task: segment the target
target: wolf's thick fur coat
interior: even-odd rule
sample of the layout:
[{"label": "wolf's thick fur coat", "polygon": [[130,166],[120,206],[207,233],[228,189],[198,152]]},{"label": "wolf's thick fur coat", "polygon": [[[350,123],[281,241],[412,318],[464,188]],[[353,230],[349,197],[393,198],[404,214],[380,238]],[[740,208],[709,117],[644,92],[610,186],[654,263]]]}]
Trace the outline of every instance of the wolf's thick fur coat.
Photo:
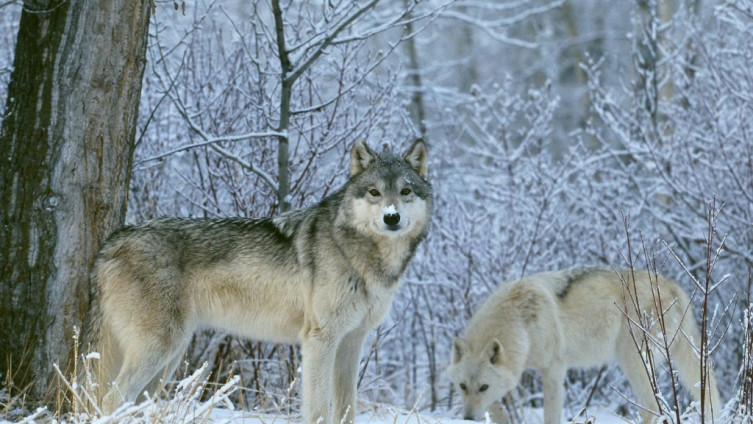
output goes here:
[{"label": "wolf's thick fur coat", "polygon": [[[673,338],[670,349],[672,361],[684,384],[696,400],[700,399],[700,373],[699,358],[693,345],[698,346],[701,339],[692,311],[688,312],[689,298],[677,284],[661,276],[657,279],[646,272],[636,272],[635,285],[629,272],[594,268],[573,268],[563,271],[534,274],[515,282],[502,284],[475,313],[462,336],[453,341],[451,365],[448,371],[453,382],[462,393],[464,417],[477,420],[488,408],[516,386],[524,370],[535,369],[541,372],[544,395],[544,415],[546,424],[560,424],[562,419],[563,383],[566,370],[572,367],[589,367],[616,362],[627,378],[640,405],[643,421],[647,423],[655,416],[656,403],[641,356],[633,340],[628,323],[632,322],[633,331],[640,344],[641,330],[636,327],[638,310],[657,319],[658,311],[652,289],[660,294],[668,336]],[[706,411],[719,410],[721,406],[713,373],[707,379]],[[660,326],[656,323],[648,331],[659,340]],[[656,353],[655,358],[662,358],[662,353]]]},{"label": "wolf's thick fur coat", "polygon": [[244,337],[282,343],[301,343],[303,360],[304,419],[310,424],[322,419],[327,423],[353,420],[355,410],[357,369],[365,335],[382,321],[417,246],[426,234],[432,207],[431,187],[428,181],[426,144],[418,139],[402,156],[374,152],[363,143],[356,143],[351,152],[350,177],[344,187],[312,207],[264,219],[233,218],[223,219],[159,219],[123,228],[112,235],[101,249],[92,272],[92,305],[87,322],[86,341],[102,355],[101,386],[115,382],[102,401],[104,412],[111,412],[124,401],[135,401],[145,388],[151,394],[161,387],[160,377],[172,374],[195,330],[213,328]]}]

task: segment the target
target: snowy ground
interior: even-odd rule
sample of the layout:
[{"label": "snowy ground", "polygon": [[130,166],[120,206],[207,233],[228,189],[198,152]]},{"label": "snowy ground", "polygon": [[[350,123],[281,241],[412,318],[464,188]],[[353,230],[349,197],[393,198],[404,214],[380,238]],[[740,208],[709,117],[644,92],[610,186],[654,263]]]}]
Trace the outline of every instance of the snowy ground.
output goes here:
[{"label": "snowy ground", "polygon": [[[386,405],[380,405],[370,412],[359,414],[356,419],[356,424],[469,424],[473,422],[440,414],[436,415],[419,413],[397,409]],[[301,423],[300,416],[278,416],[258,414],[252,411],[232,411],[225,409],[219,409],[212,412],[209,422],[220,424],[276,424]],[[590,416],[589,423],[608,424],[622,424],[630,422],[605,409],[597,408]],[[522,418],[525,423],[543,423],[542,410],[527,410]],[[563,420],[563,423],[586,423],[586,418],[582,417],[573,421]]]},{"label": "snowy ground", "polygon": [[[123,405],[110,416],[102,417],[98,409],[87,409],[81,406],[86,404],[85,399],[93,399],[87,393],[79,390],[73,395],[74,405],[78,410],[63,416],[43,410],[14,417],[15,422],[26,424],[39,422],[59,424],[111,423],[148,424],[156,423],[175,424],[209,423],[214,424],[298,424],[302,422],[300,414],[276,413],[263,413],[253,410],[237,410],[230,401],[231,395],[239,389],[239,376],[233,377],[213,390],[211,396],[205,398],[209,384],[206,378],[208,367],[207,363],[173,386],[161,399],[149,399],[136,405],[130,404]],[[472,424],[448,412],[433,413],[410,411],[387,404],[360,401],[358,406],[360,414],[356,418],[356,424]],[[562,423],[577,423],[620,424],[633,421],[624,419],[605,407],[593,406],[583,415],[574,420],[563,419]],[[524,409],[516,423],[543,423],[543,411],[540,409]],[[281,412],[291,399],[284,398],[278,404]],[[0,419],[0,424],[7,424],[11,422]],[[0,407],[4,402],[0,398]]]},{"label": "snowy ground", "polygon": [[[218,407],[208,410],[197,404],[190,410],[182,410],[179,414],[168,412],[166,405],[162,404],[163,414],[137,414],[125,416],[116,412],[115,416],[95,419],[84,417],[65,419],[61,421],[52,420],[44,414],[34,414],[18,422],[23,423],[45,422],[78,424],[91,422],[97,424],[126,422],[135,424],[160,422],[164,423],[253,424],[296,424],[301,423],[301,417],[297,415],[290,416],[281,414],[277,415],[259,413],[255,411],[241,411]],[[427,414],[411,411],[401,410],[388,405],[372,405],[370,411],[359,414],[356,419],[356,424],[469,424],[474,422],[451,417],[446,414]],[[630,422],[605,409],[597,407],[588,414],[588,420],[583,416],[573,421],[563,420],[563,423],[579,423],[622,424]],[[522,417],[521,423],[543,423],[542,410],[525,410]],[[10,424],[10,421],[0,420],[0,424]]]},{"label": "snowy ground", "polygon": [[[288,413],[290,407],[297,412],[301,400],[289,396],[290,392],[281,398],[276,399],[262,411],[236,408],[230,400],[241,387],[239,375],[232,377],[223,383],[208,381],[209,365],[205,362],[201,367],[181,380],[171,382],[162,394],[155,399],[151,398],[137,404],[130,403],[122,405],[110,415],[103,417],[99,409],[92,406],[94,397],[80,386],[64,379],[69,390],[65,395],[73,404],[74,411],[63,414],[40,409],[32,413],[16,399],[0,398],[0,411],[6,420],[0,418],[0,424],[20,423],[83,424],[110,424],[117,423],[140,424],[192,424],[196,423],[223,424],[301,424],[303,419],[299,413]],[[460,419],[458,414],[446,411],[431,413],[427,411],[417,412],[418,407],[408,410],[385,403],[377,403],[360,399],[358,403],[358,413],[355,424],[470,424],[474,422]],[[577,412],[565,407],[562,423],[585,424],[620,424],[636,422],[618,415],[607,406],[592,405],[587,411],[574,419],[568,419]],[[543,410],[539,408],[524,408],[514,422],[518,424],[534,424],[543,423]],[[681,421],[690,424],[698,424],[697,412],[691,408],[683,416]],[[492,424],[491,420],[487,417],[483,424]]]}]

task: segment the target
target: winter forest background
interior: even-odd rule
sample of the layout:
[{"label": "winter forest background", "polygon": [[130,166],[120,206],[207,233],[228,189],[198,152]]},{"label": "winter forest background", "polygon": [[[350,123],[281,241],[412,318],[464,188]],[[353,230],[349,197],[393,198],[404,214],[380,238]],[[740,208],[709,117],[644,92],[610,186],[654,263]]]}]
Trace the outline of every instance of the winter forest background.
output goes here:
[{"label": "winter forest background", "polygon": [[[535,272],[585,264],[643,269],[654,266],[692,292],[695,278],[720,285],[710,294],[708,315],[716,374],[723,400],[739,399],[749,330],[745,328],[753,251],[753,5],[745,0],[640,0],[632,1],[560,0],[288,1],[280,5],[287,55],[280,56],[273,1],[200,1],[194,2],[154,1],[152,9],[126,221],[134,223],[159,216],[269,216],[290,208],[313,205],[345,181],[349,148],[356,139],[401,151],[413,137],[425,136],[430,148],[430,176],[436,194],[430,234],[412,263],[389,316],[366,343],[359,378],[360,398],[428,411],[452,409],[459,401],[445,374],[451,342],[480,303],[501,282]],[[188,373],[207,360],[217,382],[239,374],[242,388],[233,400],[246,407],[273,408],[285,399],[300,399],[296,385],[300,360],[296,348],[236,339],[222,333],[197,334],[180,373]],[[566,403],[574,415],[590,399],[624,411],[631,403],[618,394],[629,392],[618,370],[569,372]],[[22,3],[0,2],[0,98],[6,100]],[[518,406],[540,404],[540,389],[532,373],[509,402]],[[288,147],[282,169],[278,164],[282,144]]]}]

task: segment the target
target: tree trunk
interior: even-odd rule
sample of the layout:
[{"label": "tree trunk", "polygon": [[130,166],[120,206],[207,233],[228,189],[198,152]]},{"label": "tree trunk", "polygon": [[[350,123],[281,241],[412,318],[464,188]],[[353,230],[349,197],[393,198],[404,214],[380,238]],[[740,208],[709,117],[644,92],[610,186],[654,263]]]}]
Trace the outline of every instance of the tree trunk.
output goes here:
[{"label": "tree trunk", "polygon": [[[410,116],[415,124],[418,128],[420,137],[428,140],[426,124],[426,114],[423,95],[423,86],[416,42],[417,35],[414,35],[414,25],[409,15],[406,25],[407,34],[413,35],[405,41],[405,44],[409,60],[408,80],[413,92],[409,109]],[[409,6],[407,0],[403,0],[403,5],[407,10]]]},{"label": "tree trunk", "polygon": [[151,2],[143,0],[71,1],[25,1],[20,24],[5,113],[0,134],[0,283],[0,373],[18,389],[29,388],[30,400],[41,400],[53,382],[52,364],[58,363],[64,369],[71,364],[74,326],[80,326],[88,306],[88,273],[102,240],[124,220],[145,56]]},{"label": "tree trunk", "polygon": [[280,79],[281,83],[280,118],[277,130],[284,135],[278,136],[278,187],[277,191],[279,212],[285,212],[290,210],[291,204],[289,196],[290,188],[289,136],[290,124],[290,109],[292,90],[295,79],[290,75],[293,69],[287,49],[285,36],[283,13],[278,0],[273,0],[272,6],[275,23],[277,48],[281,69]]}]

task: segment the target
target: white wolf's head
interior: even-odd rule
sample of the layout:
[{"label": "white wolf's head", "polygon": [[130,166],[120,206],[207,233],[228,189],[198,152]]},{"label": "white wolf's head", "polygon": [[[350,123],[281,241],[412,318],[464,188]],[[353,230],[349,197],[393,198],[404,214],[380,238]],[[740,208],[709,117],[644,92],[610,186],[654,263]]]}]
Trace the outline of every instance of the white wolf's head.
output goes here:
[{"label": "white wolf's head", "polygon": [[453,339],[452,353],[452,362],[448,370],[450,378],[462,395],[463,405],[463,418],[469,420],[479,420],[488,409],[494,401],[498,401],[517,385],[519,376],[506,366],[505,353],[501,343],[496,339],[491,340],[483,349],[471,348],[466,341],[461,338]]},{"label": "white wolf's head", "polygon": [[431,187],[428,181],[427,148],[423,139],[417,139],[401,157],[387,153],[377,154],[362,142],[356,142],[351,152],[350,179],[346,193],[346,198],[349,206],[347,211],[349,224],[364,233],[392,237],[396,236],[413,235],[424,232],[431,212]]}]

